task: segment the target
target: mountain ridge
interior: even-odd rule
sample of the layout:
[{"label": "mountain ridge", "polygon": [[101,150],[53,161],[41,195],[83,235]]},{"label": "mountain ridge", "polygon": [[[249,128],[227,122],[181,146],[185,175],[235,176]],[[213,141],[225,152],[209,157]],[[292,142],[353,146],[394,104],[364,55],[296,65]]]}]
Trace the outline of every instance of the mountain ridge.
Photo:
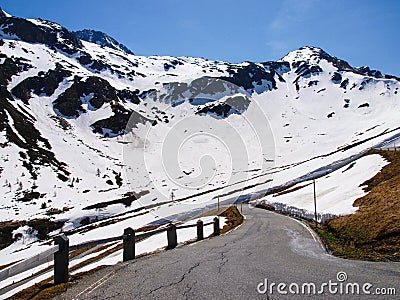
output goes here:
[{"label": "mountain ridge", "polygon": [[128,48],[124,45],[120,43],[110,36],[103,32],[89,29],[82,29],[84,30],[74,31],[73,32],[79,39],[98,44],[102,46],[106,46],[116,50],[120,50],[127,54],[131,54],[134,55],[134,53]]},{"label": "mountain ridge", "polygon": [[[365,67],[356,68],[316,47],[303,47],[289,53],[277,61],[232,63],[192,57],[150,56],[131,55],[116,47],[110,47],[82,40],[61,25],[39,19],[23,19],[0,14],[1,37],[0,50],[0,187],[4,208],[0,210],[1,220],[48,218],[61,222],[65,231],[106,219],[116,220],[118,215],[140,212],[144,217],[136,218],[138,227],[157,220],[155,216],[167,217],[182,211],[181,201],[169,202],[172,191],[176,200],[185,199],[198,208],[219,196],[223,199],[239,197],[243,191],[260,190],[279,185],[329,164],[359,153],[399,132],[397,112],[400,107],[399,79]],[[172,175],[164,173],[159,152],[168,156],[166,164],[175,159],[174,153],[180,153],[178,166]],[[181,153],[174,143],[165,153],[161,145],[168,145],[169,131],[186,149]],[[199,160],[205,153],[214,158],[217,165]],[[207,171],[207,176],[192,176]],[[223,141],[220,148],[216,146],[219,140]]]},{"label": "mountain ridge", "polygon": [[[115,50],[119,50],[127,54],[135,55],[130,49],[107,34],[101,31],[90,29],[85,29],[74,31],[70,31],[67,29],[54,22],[39,18],[35,19],[26,19],[13,16],[7,13],[0,7],[0,18],[13,18],[21,20],[27,20],[40,27],[46,26],[53,26],[67,31],[68,35],[73,35],[77,38],[84,41],[96,43],[100,45],[109,47]],[[360,74],[375,77],[382,77],[392,79],[400,80],[398,76],[389,74],[385,74],[378,70],[372,69],[368,66],[364,66],[356,67],[352,66],[346,61],[336,57],[332,56],[322,49],[322,48],[314,46],[303,46],[290,52],[281,58],[277,60],[277,62],[281,61],[290,54],[300,53],[298,52],[304,50],[313,52],[313,54],[329,61],[335,62],[339,69],[347,70],[351,70]],[[29,38],[24,41],[33,42]],[[74,40],[71,44],[75,44]],[[241,63],[248,62],[245,61]]]}]

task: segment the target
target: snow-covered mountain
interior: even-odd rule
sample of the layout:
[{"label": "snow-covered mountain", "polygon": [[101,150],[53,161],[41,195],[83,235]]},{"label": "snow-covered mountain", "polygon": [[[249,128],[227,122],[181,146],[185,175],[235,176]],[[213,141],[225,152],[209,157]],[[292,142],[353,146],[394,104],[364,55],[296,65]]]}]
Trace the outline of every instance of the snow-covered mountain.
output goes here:
[{"label": "snow-covered mountain", "polygon": [[[89,31],[72,32],[56,23],[40,19],[24,19],[11,16],[0,11],[0,185],[1,197],[0,220],[22,220],[49,217],[62,223],[63,231],[105,219],[129,218],[130,226],[139,227],[162,218],[201,208],[212,203],[229,200],[285,183],[318,169],[356,154],[400,132],[398,112],[400,108],[399,79],[365,67],[356,68],[316,47],[304,47],[289,53],[280,60],[271,62],[245,62],[238,64],[190,57],[138,56],[105,34]],[[351,194],[342,210],[327,204],[325,212],[346,213],[351,205]]]},{"label": "snow-covered mountain", "polygon": [[113,49],[116,50],[120,50],[124,52],[126,54],[134,54],[131,50],[124,45],[120,43],[113,38],[106,34],[102,32],[88,29],[83,29],[85,30],[76,31],[72,32],[80,39],[89,42],[97,44],[104,47],[108,47]]}]

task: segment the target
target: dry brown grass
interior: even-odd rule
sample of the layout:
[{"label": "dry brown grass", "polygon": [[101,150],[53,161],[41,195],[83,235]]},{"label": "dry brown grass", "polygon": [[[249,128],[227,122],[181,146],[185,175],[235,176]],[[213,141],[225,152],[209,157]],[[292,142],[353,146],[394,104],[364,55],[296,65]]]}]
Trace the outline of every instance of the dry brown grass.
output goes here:
[{"label": "dry brown grass", "polygon": [[105,267],[106,266],[100,266],[83,274],[78,274],[71,277],[69,282],[67,283],[55,285],[51,282],[51,279],[46,279],[10,297],[9,300],[24,300],[28,299],[37,300],[42,300],[52,299],[66,291],[67,289],[78,282],[84,276],[89,276],[92,274]]},{"label": "dry brown grass", "polygon": [[135,230],[136,234],[138,232],[145,232],[157,229],[162,225],[152,225],[150,226],[146,226],[139,228]]},{"label": "dry brown grass", "polygon": [[9,298],[9,300],[23,300],[30,299],[34,300],[51,299],[60,294],[66,291],[68,287],[71,283],[62,284],[58,285],[53,285],[49,280],[45,280],[29,288],[24,290]]},{"label": "dry brown grass", "polygon": [[243,217],[235,206],[230,206],[225,210],[221,213],[218,215],[227,218],[226,224],[225,224],[220,233],[223,234],[227,232],[241,224],[243,221]]},{"label": "dry brown grass", "polygon": [[265,203],[262,203],[258,204],[254,207],[259,208],[271,211],[275,211],[275,208],[271,205]]},{"label": "dry brown grass", "polygon": [[273,192],[273,197],[275,197],[286,194],[299,190],[312,184],[313,183],[307,183],[309,184],[300,185],[296,187],[292,188],[290,188],[286,187],[286,188],[282,190],[277,192]]},{"label": "dry brown grass", "polygon": [[364,190],[369,191],[369,194],[356,200],[353,205],[359,207],[359,210],[354,214],[341,217],[328,221],[323,228],[319,230],[321,236],[335,255],[356,259],[377,260],[391,260],[400,261],[400,152],[376,150],[372,150],[367,154],[380,154],[391,163],[386,166],[374,177],[364,183],[365,187]]}]

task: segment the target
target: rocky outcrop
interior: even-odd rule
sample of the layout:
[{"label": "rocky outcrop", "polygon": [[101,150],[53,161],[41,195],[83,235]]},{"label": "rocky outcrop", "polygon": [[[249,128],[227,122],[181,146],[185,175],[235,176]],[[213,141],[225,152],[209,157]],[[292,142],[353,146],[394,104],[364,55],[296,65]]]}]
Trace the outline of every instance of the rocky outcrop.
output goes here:
[{"label": "rocky outcrop", "polygon": [[283,65],[284,67],[288,63],[284,62],[264,63],[261,65],[249,62],[244,65],[235,67],[231,66],[227,69],[230,74],[230,77],[225,76],[220,78],[245,89],[252,92],[257,85],[265,85],[269,87],[269,89],[276,89],[276,82],[274,78],[276,74],[280,75],[278,72],[284,70]]},{"label": "rocky outcrop", "polygon": [[79,39],[93,43],[95,43],[104,47],[108,47],[117,50],[122,51],[127,54],[134,54],[131,50],[124,45],[120,43],[113,38],[106,34],[100,31],[84,29],[85,30],[75,31],[73,32]]},{"label": "rocky outcrop", "polygon": [[136,92],[133,92],[129,90],[123,90],[119,91],[110,85],[109,82],[99,77],[92,76],[84,80],[81,78],[76,76],[72,85],[56,99],[53,103],[55,111],[63,116],[71,118],[77,117],[82,113],[86,112],[82,105],[84,104],[88,104],[88,110],[94,110],[99,109],[105,103],[109,103],[112,101],[120,101],[118,100],[130,101],[134,103],[139,103],[139,99]]},{"label": "rocky outcrop", "polygon": [[26,104],[28,104],[28,101],[31,97],[32,92],[38,96],[44,94],[47,96],[51,96],[58,87],[61,82],[67,77],[72,75],[71,71],[64,69],[58,62],[55,69],[47,72],[41,72],[36,76],[26,78],[11,90],[13,95],[22,100]]},{"label": "rocky outcrop", "polygon": [[3,14],[0,20],[2,31],[7,35],[14,35],[25,42],[34,43],[45,44],[52,48],[56,48],[66,53],[71,54],[75,53],[84,46],[81,42],[74,34],[63,27],[55,23],[46,20],[38,19],[34,22],[22,18],[12,17],[8,17]]},{"label": "rocky outcrop", "polygon": [[99,133],[106,137],[111,137],[119,135],[124,134],[129,122],[129,127],[135,128],[139,124],[145,124],[146,122],[150,122],[155,125],[154,121],[149,119],[134,111],[125,109],[122,105],[113,105],[112,108],[113,114],[111,117],[97,121],[91,125],[91,127],[95,133]]}]

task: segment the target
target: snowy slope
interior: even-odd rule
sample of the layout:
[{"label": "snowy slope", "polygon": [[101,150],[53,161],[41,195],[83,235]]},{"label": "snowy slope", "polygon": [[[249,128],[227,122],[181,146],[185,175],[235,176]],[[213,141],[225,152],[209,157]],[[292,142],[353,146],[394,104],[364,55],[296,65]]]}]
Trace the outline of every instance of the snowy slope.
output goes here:
[{"label": "snowy slope", "polygon": [[[319,48],[304,47],[290,53],[277,62],[245,63],[237,64],[191,57],[139,56],[79,39],[61,25],[39,19],[27,20],[0,14],[0,144],[0,189],[1,195],[0,221],[47,218],[60,223],[63,231],[98,223],[105,219],[112,220],[103,231],[99,229],[85,233],[87,238],[103,237],[112,226],[122,228],[127,222],[136,229],[164,218],[178,217],[220,201],[234,201],[245,195],[289,182],[314,170],[359,153],[400,132],[398,115],[400,102],[398,78],[365,68],[354,68],[344,61],[331,56]],[[335,182],[349,183],[349,193],[336,190],[323,206],[323,211],[329,213],[353,213],[352,201],[363,194],[347,179],[348,173],[336,172]],[[375,157],[370,163],[357,163],[357,173],[371,177],[385,164]],[[289,196],[274,199],[309,210],[309,203],[290,201]],[[364,178],[352,176],[359,186]],[[326,181],[327,189],[333,188],[334,182]],[[347,205],[338,211],[342,199]],[[16,249],[12,248],[2,250],[8,253]],[[33,38],[28,32],[37,32]]]},{"label": "snowy slope", "polygon": [[[366,156],[361,158],[349,166],[343,167],[331,173],[316,180],[316,188],[317,212],[321,214],[328,213],[338,215],[342,215],[354,212],[359,208],[353,206],[354,201],[359,198],[363,197],[366,193],[361,185],[367,180],[371,178],[389,163],[380,156],[375,154]],[[291,192],[272,195],[264,198],[263,200],[268,203],[281,203],[311,212],[314,212],[313,185],[313,181],[305,181],[290,188]]]}]

